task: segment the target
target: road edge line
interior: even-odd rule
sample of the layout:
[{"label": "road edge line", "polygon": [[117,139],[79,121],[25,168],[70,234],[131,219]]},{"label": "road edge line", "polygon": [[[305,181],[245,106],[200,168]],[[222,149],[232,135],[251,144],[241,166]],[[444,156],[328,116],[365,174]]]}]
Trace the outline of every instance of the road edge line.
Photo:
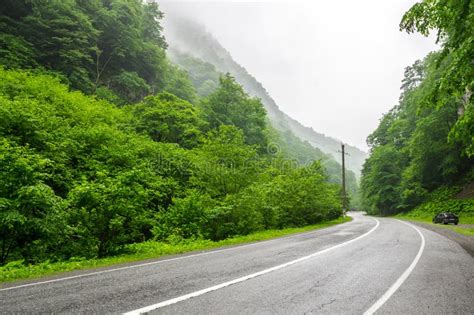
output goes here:
[{"label": "road edge line", "polygon": [[145,263],[139,263],[127,266],[108,269],[71,276],[42,281],[38,281],[19,285],[2,288],[0,288],[0,292],[5,291],[40,285],[87,277],[119,271],[149,266],[173,261],[220,253],[223,252],[254,246],[264,243],[290,238],[297,236],[305,235],[315,233],[322,230],[334,227],[353,222],[353,220],[351,221],[345,222],[326,227],[304,232],[297,233],[260,241],[256,241],[245,244],[230,245],[230,247],[222,248],[206,249],[200,252],[193,254],[182,253],[177,255],[183,255],[178,257],[161,259]]},{"label": "road edge line", "polygon": [[397,219],[394,219],[404,224],[409,226],[415,230],[420,235],[421,239],[421,244],[417,254],[414,259],[410,265],[402,274],[390,287],[363,315],[369,315],[373,314],[388,301],[391,297],[401,286],[410,275],[415,268],[423,253],[425,246],[426,242],[424,237],[422,233],[418,228],[411,224]]},{"label": "road edge line", "polygon": [[380,226],[380,221],[374,218],[377,224],[367,232],[357,237],[347,241],[303,257],[266,269],[260,271],[255,273],[232,280],[213,286],[197,291],[193,292],[144,307],[124,313],[124,315],[136,315],[146,313],[157,309],[184,301],[189,299],[195,297],[230,286],[275,271],[295,264],[307,260],[316,256],[344,246],[361,239],[372,233]]}]

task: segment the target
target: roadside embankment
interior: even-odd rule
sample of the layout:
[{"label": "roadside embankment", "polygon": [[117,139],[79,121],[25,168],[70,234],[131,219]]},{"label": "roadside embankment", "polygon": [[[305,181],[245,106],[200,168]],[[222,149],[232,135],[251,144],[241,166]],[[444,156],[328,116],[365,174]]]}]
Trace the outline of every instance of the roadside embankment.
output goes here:
[{"label": "roadside embankment", "polygon": [[405,220],[417,225],[435,232],[440,234],[456,242],[462,246],[470,255],[474,257],[474,224],[460,224],[456,226],[448,225],[444,225],[434,224],[429,222],[425,222],[411,218],[400,217]]}]

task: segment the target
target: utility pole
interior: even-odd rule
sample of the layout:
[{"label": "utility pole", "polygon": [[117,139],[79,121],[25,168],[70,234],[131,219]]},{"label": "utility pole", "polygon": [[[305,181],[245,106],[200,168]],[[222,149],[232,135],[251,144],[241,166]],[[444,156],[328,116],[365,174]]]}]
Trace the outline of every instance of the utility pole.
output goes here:
[{"label": "utility pole", "polygon": [[343,217],[345,217],[345,215],[348,209],[347,208],[347,201],[346,188],[345,169],[345,155],[348,155],[348,153],[345,153],[345,146],[342,142],[341,144],[341,151],[339,151],[342,155],[342,201],[343,213]]}]

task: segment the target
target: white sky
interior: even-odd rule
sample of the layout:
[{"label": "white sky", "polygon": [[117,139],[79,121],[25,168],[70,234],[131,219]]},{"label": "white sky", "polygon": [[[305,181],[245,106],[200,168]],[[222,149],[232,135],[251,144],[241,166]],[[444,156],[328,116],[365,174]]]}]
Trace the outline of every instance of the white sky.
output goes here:
[{"label": "white sky", "polygon": [[171,6],[204,25],[231,54],[236,61],[247,69],[267,90],[282,110],[305,125],[367,151],[365,139],[377,126],[382,115],[398,102],[400,82],[403,77],[404,68],[436,48],[433,38],[426,38],[416,34],[409,35],[399,31],[399,23],[404,12],[416,2],[412,0],[347,0],[281,1],[275,2],[227,1],[223,0],[210,2],[194,1],[161,1],[166,15],[166,7]]}]

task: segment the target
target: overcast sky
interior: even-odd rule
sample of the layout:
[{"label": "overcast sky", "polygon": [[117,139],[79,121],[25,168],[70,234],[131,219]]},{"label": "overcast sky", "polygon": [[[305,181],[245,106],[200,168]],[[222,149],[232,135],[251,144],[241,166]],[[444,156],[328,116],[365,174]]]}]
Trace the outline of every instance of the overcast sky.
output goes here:
[{"label": "overcast sky", "polygon": [[416,34],[409,35],[399,31],[399,22],[404,12],[416,2],[412,0],[393,0],[283,1],[210,1],[161,1],[164,12],[171,5],[205,26],[231,54],[236,61],[247,69],[267,90],[282,110],[305,125],[367,151],[365,139],[377,126],[382,115],[398,102],[400,82],[403,77],[404,68],[436,48],[433,38],[426,38]]}]

